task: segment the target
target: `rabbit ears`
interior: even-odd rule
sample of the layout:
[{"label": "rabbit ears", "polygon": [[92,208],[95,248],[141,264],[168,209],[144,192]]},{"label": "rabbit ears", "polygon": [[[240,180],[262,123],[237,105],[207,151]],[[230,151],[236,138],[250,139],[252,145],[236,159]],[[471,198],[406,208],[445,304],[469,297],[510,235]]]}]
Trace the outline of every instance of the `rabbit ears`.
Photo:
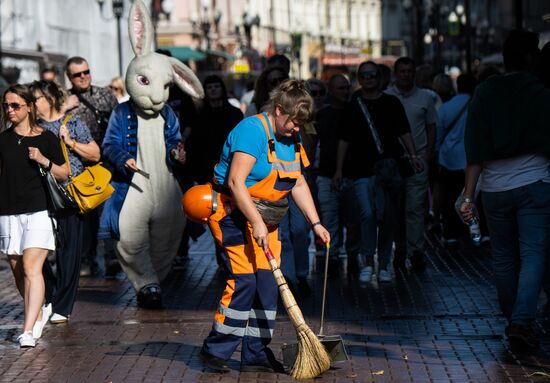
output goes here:
[{"label": "rabbit ears", "polygon": [[204,98],[204,91],[201,83],[192,70],[184,64],[178,60],[171,57],[167,57],[172,67],[173,75],[173,79],[177,86],[183,91],[187,93],[193,97],[200,98]]},{"label": "rabbit ears", "polygon": [[136,56],[142,56],[151,52],[153,41],[153,25],[147,9],[143,2],[140,0],[135,0],[131,6],[129,18],[129,32],[132,48]]},{"label": "rabbit ears", "polygon": [[[131,6],[129,18],[129,34],[133,51],[137,57],[142,57],[152,53],[153,37],[153,25],[147,9],[142,0],[135,0]],[[177,84],[179,88],[193,97],[201,98],[204,97],[203,87],[198,79],[191,69],[181,62],[171,57],[166,57],[172,67],[173,81]]]}]

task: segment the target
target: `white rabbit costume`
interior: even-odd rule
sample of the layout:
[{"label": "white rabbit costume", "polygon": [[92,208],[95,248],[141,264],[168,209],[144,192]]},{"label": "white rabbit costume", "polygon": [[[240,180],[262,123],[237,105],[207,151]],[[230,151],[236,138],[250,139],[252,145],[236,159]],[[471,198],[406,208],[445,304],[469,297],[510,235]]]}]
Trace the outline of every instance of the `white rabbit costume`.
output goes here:
[{"label": "white rabbit costume", "polygon": [[126,85],[131,101],[118,105],[112,113],[102,147],[104,158],[113,170],[114,195],[106,202],[100,224],[100,238],[111,237],[115,239],[116,252],[122,267],[138,294],[138,305],[146,307],[160,307],[160,283],[168,273],[176,253],[185,224],[185,217],[181,207],[182,191],[173,173],[173,168],[180,165],[183,153],[179,148],[181,141],[178,121],[173,111],[165,104],[168,98],[170,84],[175,83],[184,91],[194,97],[203,97],[203,90],[199,81],[190,69],[178,60],[152,52],[152,24],[142,0],[136,0],[130,9],[129,29],[132,46],[136,55],[127,68]]}]

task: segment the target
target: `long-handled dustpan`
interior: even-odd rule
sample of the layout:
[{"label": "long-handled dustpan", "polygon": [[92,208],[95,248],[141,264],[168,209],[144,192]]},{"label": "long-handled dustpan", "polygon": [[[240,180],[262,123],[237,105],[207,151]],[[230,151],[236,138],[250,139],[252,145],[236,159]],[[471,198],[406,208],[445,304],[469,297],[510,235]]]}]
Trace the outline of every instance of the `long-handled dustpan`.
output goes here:
[{"label": "long-handled dustpan", "polygon": [[[330,245],[329,241],[326,245],[326,252],[323,289],[321,314],[319,334],[317,334],[318,339],[319,339],[329,355],[331,362],[336,362],[349,360],[349,358],[342,337],[339,335],[324,335],[324,316],[325,310],[329,257]],[[293,365],[297,355],[298,349],[298,343],[284,343],[282,347],[283,357],[283,361],[285,365]]]}]

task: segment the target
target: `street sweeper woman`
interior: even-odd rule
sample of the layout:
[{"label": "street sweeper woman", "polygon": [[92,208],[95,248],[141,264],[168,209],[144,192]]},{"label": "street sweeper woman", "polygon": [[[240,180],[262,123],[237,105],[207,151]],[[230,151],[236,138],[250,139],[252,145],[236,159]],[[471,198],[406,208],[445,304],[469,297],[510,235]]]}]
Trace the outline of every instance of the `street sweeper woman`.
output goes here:
[{"label": "street sweeper woman", "polygon": [[273,334],[277,309],[278,287],[265,254],[271,250],[279,265],[281,247],[277,228],[288,207],[286,197],[289,192],[310,224],[315,234],[325,242],[330,240],[328,231],[321,225],[310,191],[302,175],[302,169],[310,165],[302,145],[299,133],[300,129],[312,116],[312,101],[302,81],[287,80],[272,91],[268,102],[260,114],[246,118],[235,127],[229,135],[224,145],[220,160],[214,171],[215,211],[207,220],[214,238],[224,249],[223,256],[227,274],[226,286],[216,313],[212,331],[204,341],[200,356],[205,366],[220,372],[226,372],[230,370],[226,362],[242,342],[240,370],[244,372],[284,372],[284,368],[275,358],[268,346]]}]

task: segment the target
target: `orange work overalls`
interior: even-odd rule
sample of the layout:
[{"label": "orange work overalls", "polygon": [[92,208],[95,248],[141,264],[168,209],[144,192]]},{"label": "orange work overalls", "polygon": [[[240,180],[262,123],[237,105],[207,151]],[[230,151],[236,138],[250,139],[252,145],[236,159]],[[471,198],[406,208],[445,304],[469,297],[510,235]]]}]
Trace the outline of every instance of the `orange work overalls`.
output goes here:
[{"label": "orange work overalls", "polygon": [[[222,257],[228,272],[226,286],[217,310],[212,330],[204,342],[204,351],[214,356],[225,360],[229,359],[242,340],[241,362],[251,364],[258,363],[266,360],[266,349],[272,338],[276,315],[278,294],[278,289],[265,255],[254,239],[252,227],[227,194],[219,193],[218,197],[217,210],[209,219],[208,224],[215,239],[223,249]],[[274,136],[265,114],[259,114],[255,116],[261,120],[268,138],[268,161],[271,165],[271,171],[267,177],[247,189],[254,199],[275,201],[286,197],[301,175],[302,166],[307,167],[309,163],[302,145],[296,140],[294,160],[289,162],[278,159],[275,150]],[[268,226],[268,242],[273,253],[280,264],[281,243],[279,239],[277,226]]]}]

